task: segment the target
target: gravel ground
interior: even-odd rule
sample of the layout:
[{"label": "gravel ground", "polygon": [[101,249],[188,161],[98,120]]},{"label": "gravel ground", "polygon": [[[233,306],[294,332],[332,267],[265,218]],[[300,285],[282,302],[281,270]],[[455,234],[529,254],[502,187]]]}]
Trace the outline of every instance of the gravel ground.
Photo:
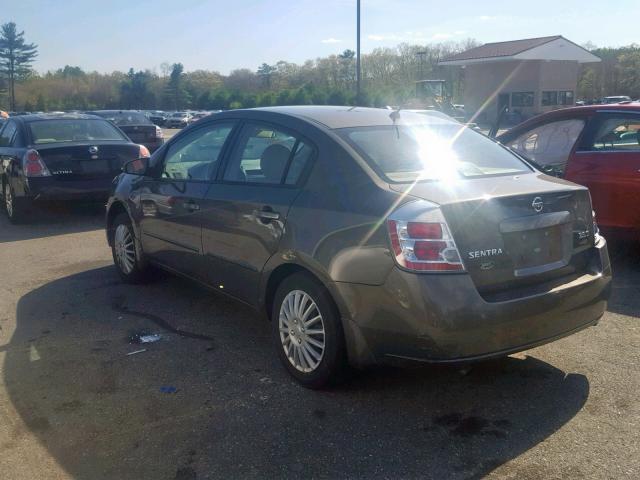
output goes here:
[{"label": "gravel ground", "polygon": [[[316,392],[297,387],[279,365],[269,340],[268,325],[247,308],[164,273],[149,285],[132,287],[121,284],[111,264],[100,213],[55,211],[44,214],[30,225],[12,226],[0,219],[0,379],[0,477],[8,479],[121,479],[292,478],[505,478],[509,479],[640,478],[640,375],[640,248],[619,241],[610,244],[615,270],[613,298],[600,325],[560,341],[498,361],[479,364],[467,372],[451,367],[373,368],[354,377],[350,383],[329,391]],[[133,346],[128,337],[135,332],[161,333],[160,342]]]}]

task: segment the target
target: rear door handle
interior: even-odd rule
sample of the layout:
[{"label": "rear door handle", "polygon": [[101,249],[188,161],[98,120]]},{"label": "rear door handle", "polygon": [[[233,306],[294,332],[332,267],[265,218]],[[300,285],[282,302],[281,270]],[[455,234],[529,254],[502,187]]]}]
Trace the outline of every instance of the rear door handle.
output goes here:
[{"label": "rear door handle", "polygon": [[185,210],[192,211],[196,211],[200,210],[200,206],[196,203],[192,201],[190,202],[185,202],[183,203],[183,207]]}]

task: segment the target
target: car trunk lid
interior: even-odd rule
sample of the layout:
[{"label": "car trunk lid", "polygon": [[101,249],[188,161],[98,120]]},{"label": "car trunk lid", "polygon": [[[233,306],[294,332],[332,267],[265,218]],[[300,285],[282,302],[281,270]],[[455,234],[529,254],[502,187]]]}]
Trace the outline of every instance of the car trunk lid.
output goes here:
[{"label": "car trunk lid", "polygon": [[592,211],[589,194],[586,189],[562,180],[537,174],[465,180],[453,183],[441,182],[419,183],[415,185],[391,185],[392,189],[440,204],[466,268],[481,294],[490,294],[521,286],[534,284],[582,271],[586,268],[583,252],[594,243]]},{"label": "car trunk lid", "polygon": [[80,143],[66,143],[64,144],[46,144],[38,145],[37,149],[42,159],[54,178],[65,180],[101,178],[111,178],[120,173],[122,167],[126,162],[139,157],[139,145],[124,143],[102,143],[98,144]]}]

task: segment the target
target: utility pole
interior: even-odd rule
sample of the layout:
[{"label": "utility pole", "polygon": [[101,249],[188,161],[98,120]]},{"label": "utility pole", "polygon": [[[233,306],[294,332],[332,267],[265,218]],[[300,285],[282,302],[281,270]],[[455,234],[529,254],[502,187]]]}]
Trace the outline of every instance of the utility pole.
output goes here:
[{"label": "utility pole", "polygon": [[357,0],[357,30],[356,63],[356,104],[360,104],[361,94],[361,65],[360,61],[361,57],[360,48],[360,0]]},{"label": "utility pole", "polygon": [[416,52],[416,54],[419,58],[419,76],[418,81],[424,80],[423,79],[423,68],[424,58],[428,52],[424,51],[418,51],[420,52]]}]

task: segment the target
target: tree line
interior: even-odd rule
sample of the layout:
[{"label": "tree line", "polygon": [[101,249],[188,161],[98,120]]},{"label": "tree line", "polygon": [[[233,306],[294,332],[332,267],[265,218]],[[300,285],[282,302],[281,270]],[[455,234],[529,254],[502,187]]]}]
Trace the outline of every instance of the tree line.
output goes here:
[{"label": "tree line", "polygon": [[[475,40],[417,45],[401,44],[392,48],[378,48],[362,57],[363,88],[360,97],[356,99],[355,52],[349,49],[341,53],[308,60],[301,64],[283,61],[272,64],[263,63],[254,70],[246,68],[235,69],[226,75],[210,70],[185,71],[181,63],[164,63],[156,70],[135,70],[107,73],[87,72],[78,66],[68,66],[44,73],[35,72],[31,66],[37,55],[37,46],[26,42],[14,23],[7,23],[0,30],[0,109],[40,111],[103,109],[152,109],[175,110],[187,109],[210,110],[298,104],[355,104],[369,106],[407,105],[416,100],[415,81],[421,78],[445,79],[455,102],[463,99],[464,69],[438,66],[438,62],[443,58],[479,45]],[[592,99],[615,94],[640,98],[640,44],[617,48],[598,48],[593,45],[586,45],[590,51],[604,60],[600,63],[582,66],[576,98]]]}]

